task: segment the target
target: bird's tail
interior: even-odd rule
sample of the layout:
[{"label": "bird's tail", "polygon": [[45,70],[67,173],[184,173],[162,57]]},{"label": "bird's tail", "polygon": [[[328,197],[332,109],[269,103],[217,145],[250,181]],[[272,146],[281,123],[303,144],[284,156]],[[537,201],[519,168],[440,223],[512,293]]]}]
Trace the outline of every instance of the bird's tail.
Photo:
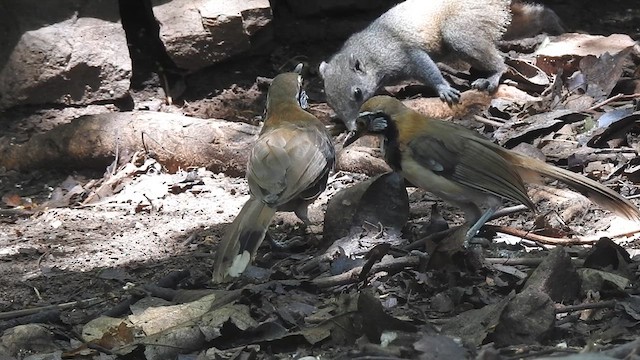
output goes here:
[{"label": "bird's tail", "polygon": [[575,190],[583,194],[593,202],[604,208],[630,220],[640,221],[640,210],[633,203],[626,199],[616,192],[595,181],[584,176],[546,163],[511,151],[505,151],[503,154],[511,163],[522,169],[525,174],[532,171],[539,174],[556,179],[565,183]]},{"label": "bird's tail", "polygon": [[214,282],[221,282],[230,277],[236,277],[240,275],[249,264],[255,255],[275,214],[276,210],[267,206],[261,201],[251,198],[245,204],[233,222],[226,230],[225,234],[220,243],[216,256],[216,260],[214,264],[213,277]]}]

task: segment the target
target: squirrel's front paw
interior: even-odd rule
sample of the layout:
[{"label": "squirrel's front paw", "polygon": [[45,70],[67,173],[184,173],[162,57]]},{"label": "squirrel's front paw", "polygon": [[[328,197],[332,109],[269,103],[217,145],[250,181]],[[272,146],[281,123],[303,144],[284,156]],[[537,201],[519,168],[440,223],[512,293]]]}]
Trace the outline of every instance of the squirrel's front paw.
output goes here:
[{"label": "squirrel's front paw", "polygon": [[444,101],[450,105],[453,104],[458,103],[460,98],[460,92],[456,89],[447,84],[437,85],[437,91],[440,99]]},{"label": "squirrel's front paw", "polygon": [[500,79],[499,75],[497,76],[492,76],[488,78],[480,78],[474,81],[471,85],[472,88],[475,89],[482,91],[486,91],[490,93],[493,93],[497,88],[499,84],[499,79]]}]

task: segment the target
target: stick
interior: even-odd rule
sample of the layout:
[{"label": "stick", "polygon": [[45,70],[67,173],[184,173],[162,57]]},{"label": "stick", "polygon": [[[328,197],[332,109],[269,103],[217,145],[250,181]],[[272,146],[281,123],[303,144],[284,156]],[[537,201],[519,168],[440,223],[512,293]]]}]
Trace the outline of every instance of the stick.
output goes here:
[{"label": "stick", "polygon": [[61,310],[75,307],[86,306],[90,306],[98,304],[104,301],[99,298],[90,298],[83,300],[75,301],[61,304],[44,306],[27,309],[23,309],[5,312],[0,313],[0,320],[10,319],[12,318],[29,315],[50,310]]},{"label": "stick", "polygon": [[640,93],[637,93],[625,95],[621,93],[619,93],[607,99],[588,108],[587,111],[593,111],[609,103],[619,99],[632,99],[638,97],[640,97]]},{"label": "stick", "polygon": [[565,306],[555,309],[555,314],[563,313],[567,313],[571,312],[584,310],[588,309],[611,308],[615,307],[618,301],[612,300],[608,301],[605,301],[593,303],[584,303],[582,304]]},{"label": "stick", "polygon": [[572,239],[564,238],[556,238],[540,235],[526,231],[505,226],[499,225],[485,225],[484,228],[489,230],[519,237],[523,239],[526,239],[543,244],[550,245],[562,245],[566,246],[571,245],[591,245],[597,242],[599,238],[597,239],[586,239],[576,238]]},{"label": "stick", "polygon": [[454,226],[454,227],[441,231],[431,234],[415,241],[403,247],[403,250],[409,251],[419,249],[425,245],[429,241],[437,243],[457,230],[458,226]]},{"label": "stick", "polygon": [[492,126],[496,127],[500,127],[504,125],[504,122],[501,122],[493,120],[476,115],[474,115],[474,119],[479,122]]},{"label": "stick", "polygon": [[0,332],[13,327],[20,325],[36,323],[60,323],[60,311],[58,308],[53,310],[48,310],[28,315],[10,319],[1,323],[0,324]]},{"label": "stick", "polygon": [[[317,286],[320,288],[324,288],[355,283],[359,282],[359,276],[363,269],[361,265],[339,275],[317,278],[311,281],[312,284]],[[406,257],[401,257],[375,264],[372,268],[372,273],[383,271],[392,272],[397,272],[407,268],[414,268],[418,266],[420,262],[420,258],[416,256],[404,256]]]}]

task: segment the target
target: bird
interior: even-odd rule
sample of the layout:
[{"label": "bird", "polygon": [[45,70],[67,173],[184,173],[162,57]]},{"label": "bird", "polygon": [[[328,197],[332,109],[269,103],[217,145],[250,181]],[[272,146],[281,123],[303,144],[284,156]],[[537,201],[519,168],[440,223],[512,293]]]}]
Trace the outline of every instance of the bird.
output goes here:
[{"label": "bird", "polygon": [[640,212],[635,205],[614,191],[589,178],[499,146],[477,132],[447,121],[431,118],[405,106],[400,100],[389,96],[375,96],[364,103],[356,120],[356,128],[348,134],[343,146],[346,147],[365,134],[381,134],[384,138],[383,144],[385,160],[392,169],[401,173],[405,179],[416,186],[428,191],[449,203],[460,208],[465,213],[465,224],[469,226],[464,240],[466,245],[501,206],[504,198],[522,204],[535,212],[535,206],[526,191],[525,180],[529,182],[538,181],[541,175],[561,181],[583,194],[593,202],[627,219],[640,221]]},{"label": "bird", "polygon": [[257,140],[252,148],[247,165],[246,176],[250,192],[250,197],[234,220],[227,228],[221,240],[215,259],[213,273],[213,281],[219,283],[240,275],[252,260],[265,237],[266,232],[277,211],[293,211],[305,226],[311,225],[308,216],[308,207],[325,189],[335,162],[335,151],[332,139],[321,121],[303,109],[306,105],[306,95],[302,87],[301,65],[293,72],[276,75],[268,89],[265,120]]}]

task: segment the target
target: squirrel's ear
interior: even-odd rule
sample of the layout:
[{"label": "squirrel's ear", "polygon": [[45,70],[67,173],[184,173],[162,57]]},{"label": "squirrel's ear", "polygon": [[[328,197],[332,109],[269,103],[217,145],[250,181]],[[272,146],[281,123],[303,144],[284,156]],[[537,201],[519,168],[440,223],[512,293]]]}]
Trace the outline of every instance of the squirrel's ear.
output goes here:
[{"label": "squirrel's ear", "polygon": [[300,64],[297,64],[294,70],[294,72],[301,75],[302,73],[303,68],[304,64],[302,63],[298,63]]},{"label": "squirrel's ear", "polygon": [[322,61],[319,66],[319,73],[324,80],[326,72],[329,65],[324,61]]},{"label": "squirrel's ear", "polygon": [[349,60],[350,68],[356,71],[360,72],[364,72],[364,67],[362,63],[354,54],[350,54]]}]

